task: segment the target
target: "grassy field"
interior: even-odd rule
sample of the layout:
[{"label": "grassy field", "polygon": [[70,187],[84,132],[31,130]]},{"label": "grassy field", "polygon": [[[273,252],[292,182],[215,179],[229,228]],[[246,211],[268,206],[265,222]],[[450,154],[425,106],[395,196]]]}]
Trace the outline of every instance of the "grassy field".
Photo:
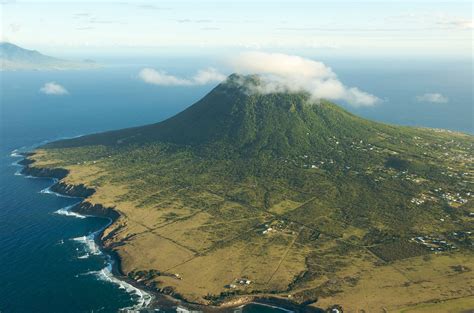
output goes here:
[{"label": "grassy field", "polygon": [[[152,288],[199,303],[216,304],[234,295],[273,294],[301,303],[316,301],[314,305],[325,308],[340,303],[346,312],[381,312],[420,309],[425,305],[465,305],[450,299],[467,299],[474,294],[473,282],[474,175],[473,136],[445,131],[389,126],[360,119],[329,103],[309,106],[304,95],[294,96],[282,95],[277,109],[271,106],[277,95],[262,98],[239,95],[235,106],[225,104],[216,107],[207,98],[175,118],[160,124],[84,137],[47,146],[36,150],[34,167],[67,168],[71,173],[61,182],[72,185],[83,184],[97,191],[85,201],[114,208],[121,216],[104,233],[104,244],[118,253],[124,274]],[[217,100],[228,101],[229,86],[216,95]],[[195,116],[201,109],[207,114]],[[176,133],[172,131],[177,124],[180,128]]]},{"label": "grassy field", "polygon": [[417,257],[379,266],[375,266],[370,262],[358,264],[356,274],[359,279],[355,287],[345,284],[340,287],[340,293],[322,298],[317,302],[320,306],[325,307],[335,303],[341,304],[347,312],[359,312],[363,310],[367,312],[402,312],[418,312],[416,304],[423,303],[422,307],[429,301],[431,309],[438,309],[438,311],[425,311],[429,312],[451,312],[442,310],[450,306],[446,304],[438,308],[438,303],[454,298],[462,298],[472,296],[474,290],[472,284],[474,277],[473,271],[458,272],[452,268],[461,264],[471,269],[474,265],[472,254],[464,254],[459,252],[448,255],[437,255],[429,258]]},{"label": "grassy field", "polygon": [[[469,269],[474,268],[472,250],[450,238],[458,249],[434,253],[411,238],[428,233],[446,240],[448,232],[468,230],[473,221],[464,217],[465,204],[450,212],[443,199],[431,197],[428,204],[414,205],[411,199],[417,194],[430,193],[436,185],[447,192],[455,193],[457,187],[429,179],[415,185],[416,193],[412,193],[400,172],[383,168],[372,170],[353,187],[350,176],[329,178],[325,173],[291,169],[306,179],[298,189],[285,178],[274,179],[264,176],[253,176],[238,180],[228,173],[233,162],[218,160],[212,164],[185,153],[150,153],[147,169],[136,163],[135,151],[115,151],[108,149],[75,148],[39,150],[34,158],[38,167],[65,167],[71,172],[63,181],[68,184],[84,184],[97,190],[87,201],[116,208],[122,216],[105,232],[106,243],[120,255],[124,273],[154,288],[175,293],[191,301],[209,303],[224,299],[230,295],[261,293],[275,293],[299,302],[318,299],[315,305],[321,307],[340,304],[349,312],[383,312],[384,308],[390,312],[406,306],[411,310],[415,304],[468,296],[473,294],[471,283],[474,279],[472,271],[457,272],[451,268],[460,265]],[[412,220],[409,225],[399,225],[406,218],[394,216],[389,204],[397,203],[399,214],[408,214]],[[379,192],[371,196],[373,177],[385,177],[377,188]],[[243,279],[251,281],[248,285],[238,283]],[[380,203],[386,208],[385,212],[376,206]],[[395,190],[407,187],[402,193]]]},{"label": "grassy field", "polygon": [[406,308],[394,312],[401,313],[470,313],[474,312],[474,296],[468,296],[468,297],[452,299],[443,301],[418,304],[412,307]]}]

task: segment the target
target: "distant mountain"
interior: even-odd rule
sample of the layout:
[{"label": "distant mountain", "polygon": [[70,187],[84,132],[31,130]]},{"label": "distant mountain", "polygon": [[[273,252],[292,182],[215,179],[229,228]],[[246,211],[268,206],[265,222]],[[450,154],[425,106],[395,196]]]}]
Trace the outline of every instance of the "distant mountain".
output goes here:
[{"label": "distant mountain", "polygon": [[35,50],[28,50],[7,42],[0,42],[0,70],[56,70],[79,69],[94,68],[99,66],[94,61],[73,61],[60,59],[45,55]]}]

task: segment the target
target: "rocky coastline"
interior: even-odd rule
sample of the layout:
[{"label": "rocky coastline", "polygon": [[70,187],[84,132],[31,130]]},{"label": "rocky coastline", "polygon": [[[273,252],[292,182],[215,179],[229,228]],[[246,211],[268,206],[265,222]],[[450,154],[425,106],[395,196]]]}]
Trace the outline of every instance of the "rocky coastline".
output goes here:
[{"label": "rocky coastline", "polygon": [[[76,198],[80,198],[83,200],[73,207],[71,211],[82,215],[106,218],[110,220],[110,224],[101,231],[95,239],[98,247],[113,259],[112,266],[112,273],[119,279],[135,287],[153,295],[153,299],[149,307],[132,312],[148,312],[147,309],[160,308],[170,308],[183,307],[192,312],[235,312],[235,310],[249,304],[263,305],[276,308],[278,307],[290,312],[300,313],[322,313],[327,311],[304,304],[299,304],[287,299],[270,295],[244,295],[231,297],[213,305],[205,305],[198,303],[189,302],[184,299],[178,294],[152,289],[145,285],[130,278],[123,273],[121,269],[121,258],[112,247],[104,245],[104,232],[108,228],[118,219],[120,215],[118,211],[111,207],[105,207],[100,204],[93,204],[86,200],[95,193],[95,190],[82,184],[76,185],[67,184],[62,181],[69,173],[68,169],[60,168],[44,168],[34,166],[34,152],[28,152],[21,155],[25,158],[17,163],[23,166],[21,173],[27,176],[42,178],[52,178],[55,182],[49,189],[54,192],[63,195]],[[131,312],[126,308],[124,312]]]}]

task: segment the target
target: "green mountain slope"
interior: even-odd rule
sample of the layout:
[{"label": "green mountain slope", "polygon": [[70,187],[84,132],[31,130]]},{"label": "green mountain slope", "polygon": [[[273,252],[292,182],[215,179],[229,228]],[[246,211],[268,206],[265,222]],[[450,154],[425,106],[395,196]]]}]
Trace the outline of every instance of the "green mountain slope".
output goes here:
[{"label": "green mountain slope", "polygon": [[171,118],[156,124],[86,136],[71,140],[58,141],[49,145],[51,147],[67,147],[98,144],[110,146],[122,146],[132,144],[144,144],[158,141],[190,146],[223,145],[240,153],[257,153],[264,151],[277,155],[287,155],[296,154],[303,151],[322,150],[334,145],[333,136],[341,139],[341,144],[348,144],[353,139],[364,139],[376,136],[378,132],[393,136],[405,131],[409,135],[416,133],[408,128],[392,127],[360,118],[329,102],[323,100],[317,103],[306,93],[281,93],[267,94],[251,93],[250,88],[261,83],[258,77],[252,76],[243,77],[234,74],[224,83],[218,86],[202,99],[182,112]]},{"label": "green mountain slope", "polygon": [[[436,300],[447,300],[454,291],[459,298],[471,295],[472,269],[474,181],[473,136],[448,131],[385,125],[360,118],[327,101],[315,101],[305,92],[261,94],[255,91],[261,82],[258,76],[232,75],[201,100],[175,116],[160,123],[54,142],[40,148],[30,158],[35,162],[29,167],[39,169],[66,168],[70,174],[60,182],[61,190],[72,190],[71,185],[83,185],[95,190],[82,207],[85,212],[98,204],[115,209],[120,215],[102,238],[105,245],[120,255],[123,273],[158,292],[166,292],[198,303],[217,304],[239,295],[275,294],[299,303],[318,300],[316,304],[341,303],[349,309],[363,308],[368,312],[377,312],[388,306],[394,307]],[[360,306],[354,299],[367,299],[366,294],[376,295]],[[239,284],[240,279],[248,279],[251,283]]]}]

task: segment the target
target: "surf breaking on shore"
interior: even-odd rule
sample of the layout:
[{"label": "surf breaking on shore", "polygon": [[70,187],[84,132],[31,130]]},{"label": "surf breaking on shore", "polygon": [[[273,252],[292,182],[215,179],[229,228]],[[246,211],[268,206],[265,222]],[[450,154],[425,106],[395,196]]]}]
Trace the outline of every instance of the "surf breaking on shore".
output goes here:
[{"label": "surf breaking on shore", "polygon": [[136,305],[128,308],[123,309],[138,309],[145,308],[149,306],[153,298],[151,295],[144,291],[137,288],[132,285],[117,278],[112,274],[113,261],[109,261],[107,266],[102,269],[98,271],[93,271],[88,273],[95,275],[98,279],[112,283],[118,285],[120,289],[124,290],[130,294],[135,294],[138,298]]},{"label": "surf breaking on shore", "polygon": [[91,271],[84,274],[89,275],[93,275],[101,280],[118,285],[120,289],[124,290],[128,293],[137,296],[137,304],[131,307],[125,308],[123,309],[139,309],[148,307],[153,299],[152,295],[130,284],[115,277],[112,272],[114,263],[114,259],[109,255],[102,252],[99,246],[96,242],[97,237],[103,230],[109,226],[112,221],[111,220],[102,228],[86,236],[83,236],[70,239],[85,246],[87,253],[83,256],[78,258],[86,258],[92,255],[103,255],[106,259],[106,265],[103,269],[96,271]]},{"label": "surf breaking on shore", "polygon": [[[136,304],[130,307],[123,308],[125,309],[138,310],[149,306],[153,299],[152,295],[126,282],[115,277],[112,272],[114,263],[114,259],[108,254],[102,251],[96,241],[99,234],[113,222],[110,218],[107,224],[91,234],[70,239],[85,246],[87,253],[77,258],[82,259],[87,258],[91,255],[103,255],[106,259],[106,265],[103,269],[86,273],[84,274],[92,274],[101,280],[114,284],[134,297]],[[72,211],[73,208],[81,202],[78,202],[62,208],[54,212],[55,214],[82,219],[89,217]],[[50,178],[53,182],[50,186],[44,189],[40,190],[40,193],[53,195],[59,197],[80,199],[78,197],[74,197],[55,192],[51,190],[51,187],[58,182],[58,179],[51,177]],[[15,158],[24,158],[23,152],[18,149],[14,149],[10,154],[10,157]],[[20,169],[13,174],[19,176],[23,176],[26,178],[37,178],[37,177],[23,174]],[[19,166],[23,168],[25,167],[17,161],[10,164],[13,166]]]},{"label": "surf breaking on shore", "polygon": [[72,208],[76,206],[79,203],[75,203],[75,204],[70,205],[60,209],[54,212],[55,214],[67,216],[74,217],[81,219],[83,219],[87,217],[88,216],[84,215],[72,211]]}]

